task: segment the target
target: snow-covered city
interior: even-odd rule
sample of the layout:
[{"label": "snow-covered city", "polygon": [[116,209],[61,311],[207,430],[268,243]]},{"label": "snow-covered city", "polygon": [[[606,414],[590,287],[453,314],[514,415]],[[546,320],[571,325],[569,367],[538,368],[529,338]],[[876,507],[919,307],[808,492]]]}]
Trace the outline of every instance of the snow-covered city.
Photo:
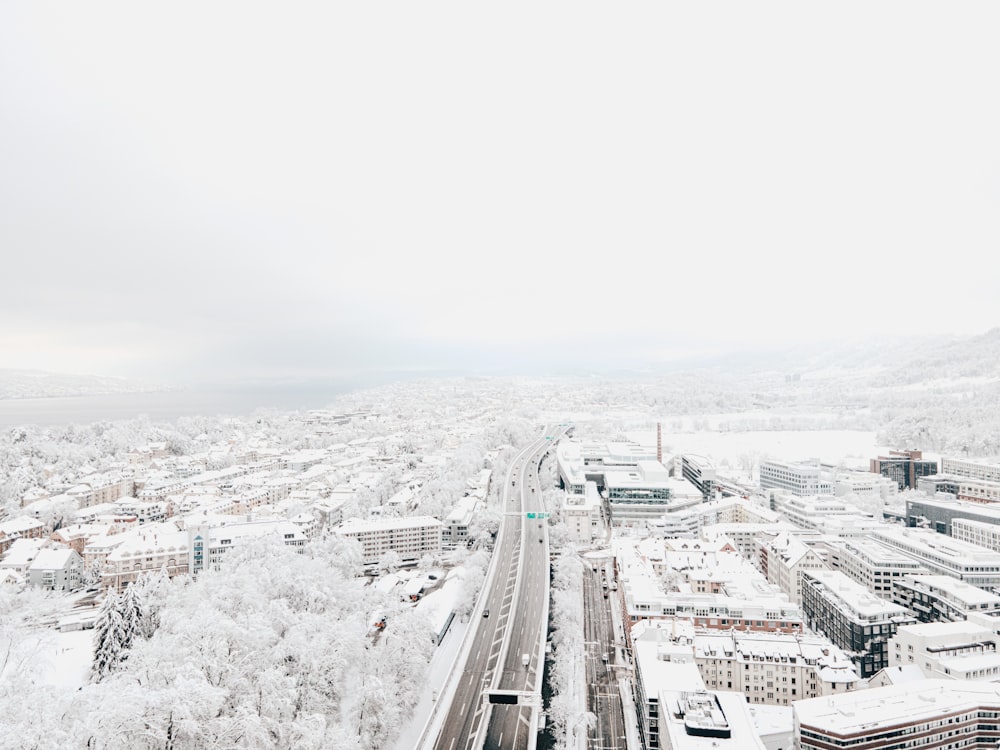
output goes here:
[{"label": "snow-covered city", "polygon": [[[8,428],[0,439],[3,476],[0,575],[5,660],[0,678],[5,747],[190,748],[212,747],[363,748],[503,747],[618,748],[818,748],[846,738],[861,747],[887,736],[944,737],[955,730],[978,743],[996,730],[983,713],[1000,710],[1000,510],[1000,461],[983,453],[1000,437],[1000,424],[979,405],[996,397],[1000,379],[975,376],[979,354],[998,339],[997,332],[948,348],[954,360],[932,387],[953,409],[933,415],[921,409],[926,390],[895,386],[898,371],[921,372],[921,359],[863,374],[849,369],[620,379],[462,378],[417,381],[350,393],[323,408],[242,415]],[[855,388],[844,404],[843,383]]]},{"label": "snow-covered city", "polygon": [[0,750],[998,750],[1000,746],[1000,375],[1000,4],[990,0],[809,3],[787,0],[674,3],[332,1],[0,2]]}]

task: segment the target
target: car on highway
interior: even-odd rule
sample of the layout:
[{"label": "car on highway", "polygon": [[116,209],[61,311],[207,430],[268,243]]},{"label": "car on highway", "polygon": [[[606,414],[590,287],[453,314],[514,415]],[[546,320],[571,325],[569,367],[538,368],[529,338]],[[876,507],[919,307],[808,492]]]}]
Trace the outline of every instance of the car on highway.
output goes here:
[{"label": "car on highway", "polygon": [[489,617],[490,611],[488,608],[483,610],[483,617],[485,618]]}]

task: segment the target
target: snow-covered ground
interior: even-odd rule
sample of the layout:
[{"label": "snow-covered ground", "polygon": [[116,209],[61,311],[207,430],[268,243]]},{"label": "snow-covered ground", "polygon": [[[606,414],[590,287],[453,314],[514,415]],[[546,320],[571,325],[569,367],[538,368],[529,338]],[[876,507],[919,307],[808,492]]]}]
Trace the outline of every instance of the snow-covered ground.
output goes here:
[{"label": "snow-covered ground", "polygon": [[[843,464],[848,468],[867,470],[869,459],[886,453],[891,447],[878,445],[875,431],[847,430],[770,430],[726,431],[708,430],[672,433],[663,429],[664,453],[689,453],[701,455],[713,460],[717,466],[740,467],[743,457],[751,455],[761,458],[795,461],[819,458],[825,463]],[[627,436],[648,445],[656,443],[655,431],[630,431]]]},{"label": "snow-covered ground", "polygon": [[[409,722],[402,730],[392,750],[413,750],[417,743],[435,707],[458,655],[469,626],[469,620],[462,621],[455,616],[446,635],[435,651],[428,668],[426,688],[414,709]],[[418,609],[426,609],[435,622],[440,618],[441,613],[452,610],[456,604],[462,577],[456,568],[450,572],[445,585],[423,598],[418,605]]]},{"label": "snow-covered ground", "polygon": [[94,652],[94,629],[63,632],[51,632],[40,638],[42,659],[38,662],[43,666],[38,673],[41,682],[57,687],[75,689],[85,684],[88,680]]}]

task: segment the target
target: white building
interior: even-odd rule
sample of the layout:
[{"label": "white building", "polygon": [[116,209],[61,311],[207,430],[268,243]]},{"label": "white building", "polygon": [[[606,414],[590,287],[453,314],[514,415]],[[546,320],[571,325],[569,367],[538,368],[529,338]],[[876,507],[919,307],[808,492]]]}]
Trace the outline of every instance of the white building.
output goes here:
[{"label": "white building", "polygon": [[233,523],[223,526],[187,526],[188,540],[188,570],[193,577],[206,569],[218,570],[230,552],[250,539],[270,536],[281,540],[284,545],[302,549],[308,540],[302,530],[291,521],[262,521],[258,522]]},{"label": "white building", "polygon": [[135,489],[134,475],[132,469],[120,472],[116,472],[88,477],[86,482],[81,483],[67,490],[66,494],[75,499],[79,507],[87,507],[103,503],[113,502],[122,498],[134,495]]},{"label": "white building", "polygon": [[828,569],[824,561],[814,549],[807,545],[795,534],[783,533],[772,538],[764,537],[758,541],[758,559],[765,561],[762,568],[768,582],[773,584],[786,594],[793,603],[800,606],[802,602],[802,573],[806,570],[824,570]]},{"label": "white building", "polygon": [[804,496],[789,494],[775,494],[773,500],[773,509],[790,522],[801,528],[814,530],[825,531],[824,525],[833,517],[842,517],[849,518],[853,527],[860,518],[870,521],[873,528],[877,523],[870,514],[863,513],[856,507],[838,498],[812,495]]},{"label": "white building", "polygon": [[834,474],[833,482],[834,486],[834,494],[838,496],[851,495],[866,498],[874,498],[887,499],[898,493],[898,483],[890,478],[870,472],[851,472],[839,471]]},{"label": "white building", "polygon": [[825,476],[819,461],[809,462],[787,462],[775,460],[763,460],[760,466],[760,485],[762,489],[802,496],[833,495],[833,484],[830,478]]},{"label": "white building", "polygon": [[[733,548],[726,552],[720,552],[692,541],[689,548],[670,552],[664,549],[664,539],[612,539],[618,571],[619,591],[626,614],[626,627],[641,620],[689,620],[697,627],[719,630],[749,630],[802,632],[803,618],[799,607],[790,601],[788,596],[766,581],[763,576]],[[686,540],[675,540],[682,547]]]},{"label": "white building", "polygon": [[983,588],[992,589],[1000,586],[1000,552],[996,552],[925,529],[893,527],[888,526],[873,533],[875,540],[899,550],[924,565],[933,573],[951,576]]},{"label": "white building", "polygon": [[378,563],[383,554],[392,550],[398,554],[403,564],[417,563],[424,555],[438,555],[442,549],[442,522],[430,516],[417,516],[404,518],[384,518],[369,520],[349,519],[334,531],[346,537],[355,539],[361,544],[364,564],[373,565]]},{"label": "white building", "polygon": [[189,572],[189,558],[188,551],[189,533],[170,523],[155,523],[140,527],[119,536],[118,543],[105,557],[101,573],[101,585],[106,589],[111,588],[120,591],[146,573],[165,569],[169,578]]},{"label": "white building", "polygon": [[790,705],[793,701],[824,695],[831,695],[859,688],[861,681],[855,668],[845,653],[824,637],[813,635],[730,631],[726,633],[700,633],[693,635],[695,660],[708,689],[743,692],[749,704]]},{"label": "white building", "polygon": [[82,577],[82,559],[76,551],[68,548],[52,548],[40,550],[28,567],[28,584],[49,590],[72,591],[80,588]]},{"label": "white building", "polygon": [[693,656],[691,646],[672,643],[667,635],[669,625],[662,623],[640,622],[633,628],[633,654],[636,676],[635,685],[640,734],[645,748],[680,750],[713,749],[720,750],[766,750],[757,732],[749,708],[741,693],[707,690]]},{"label": "white building", "polygon": [[601,499],[595,482],[589,481],[585,485],[585,492],[581,495],[569,493],[564,493],[561,513],[562,519],[565,523],[572,541],[583,543],[589,543],[598,534],[601,527]]},{"label": "white building", "polygon": [[867,539],[854,539],[831,542],[830,563],[832,568],[840,571],[882,599],[893,600],[894,594],[894,583],[905,576],[926,574],[928,570],[917,561],[897,550]]},{"label": "white building", "polygon": [[965,621],[911,624],[900,627],[889,643],[889,666],[917,665],[929,677],[965,680],[1000,681],[1000,655],[997,648],[998,637],[994,630]]},{"label": "white building", "polygon": [[446,516],[442,528],[441,541],[443,549],[453,549],[466,546],[470,540],[469,528],[482,505],[481,499],[470,494],[457,501],[451,512]]},{"label": "white building", "polygon": [[1000,524],[956,518],[951,521],[951,535],[956,540],[970,543],[1000,553]]},{"label": "white building", "polygon": [[28,569],[38,554],[48,542],[43,539],[17,539],[9,548],[0,561],[0,570],[10,570],[19,574],[25,581],[28,577]]},{"label": "white building", "polygon": [[1000,482],[1000,464],[965,459],[949,458],[941,457],[940,474],[952,475],[995,482]]}]

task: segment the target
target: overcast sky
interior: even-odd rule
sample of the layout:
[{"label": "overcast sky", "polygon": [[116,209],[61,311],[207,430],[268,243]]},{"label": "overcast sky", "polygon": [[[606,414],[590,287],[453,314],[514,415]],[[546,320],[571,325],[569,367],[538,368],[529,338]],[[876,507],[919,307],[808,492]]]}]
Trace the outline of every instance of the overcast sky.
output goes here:
[{"label": "overcast sky", "polygon": [[659,361],[679,352],[854,336],[868,330],[976,334],[1000,324],[1000,12],[996,3],[863,2],[825,3],[493,3],[202,3],[5,3],[0,12],[0,366],[188,381],[204,377],[336,374],[371,368],[489,368],[504,363]]}]

